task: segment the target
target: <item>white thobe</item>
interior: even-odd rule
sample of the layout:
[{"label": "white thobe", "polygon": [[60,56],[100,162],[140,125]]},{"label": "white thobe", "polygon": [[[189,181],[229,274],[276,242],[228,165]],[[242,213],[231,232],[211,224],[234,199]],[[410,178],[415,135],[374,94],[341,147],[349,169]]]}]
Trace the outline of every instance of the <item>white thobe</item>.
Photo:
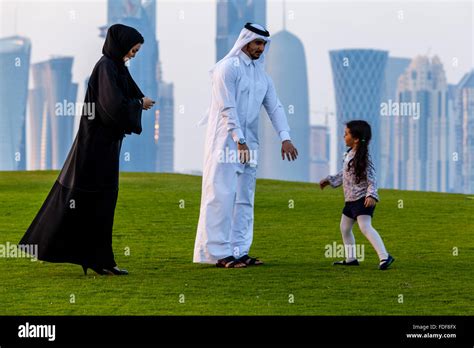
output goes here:
[{"label": "white thobe", "polygon": [[[253,239],[254,199],[258,156],[251,156],[251,163],[241,164],[237,153],[237,143],[240,138],[244,138],[252,154],[258,154],[258,129],[260,110],[263,104],[277,133],[282,141],[290,139],[288,122],[282,105],[277,96],[273,82],[261,66],[247,56],[243,51],[238,56],[225,59],[215,68],[212,77],[212,96],[206,135],[202,185],[201,205],[194,254],[194,263],[214,263],[218,260],[232,255],[237,258],[248,254]],[[236,156],[225,156],[232,153]]]}]

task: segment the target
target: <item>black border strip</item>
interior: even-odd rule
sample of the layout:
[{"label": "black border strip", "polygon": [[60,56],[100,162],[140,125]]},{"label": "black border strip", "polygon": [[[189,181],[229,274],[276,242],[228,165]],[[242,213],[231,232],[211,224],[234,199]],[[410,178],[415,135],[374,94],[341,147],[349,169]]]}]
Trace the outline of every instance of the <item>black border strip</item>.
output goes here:
[{"label": "black border strip", "polygon": [[[5,348],[17,344],[49,345],[53,344],[82,344],[86,343],[107,344],[179,343],[183,344],[242,343],[265,344],[269,343],[290,344],[315,343],[342,344],[376,344],[380,346],[395,344],[423,346],[445,345],[454,346],[462,345],[472,347],[474,342],[473,328],[474,320],[472,316],[417,317],[383,316],[345,317],[323,316],[313,317],[269,317],[260,316],[244,317],[213,317],[209,316],[195,317],[158,316],[152,317],[130,316],[126,317],[110,316],[43,316],[25,317],[2,316],[0,320],[0,347]],[[55,342],[48,342],[47,338],[18,338],[19,326],[27,323],[37,325],[55,325]],[[456,338],[444,338],[440,339],[428,338],[411,339],[406,336],[411,333],[427,333],[456,334]],[[414,329],[412,325],[422,325],[433,328],[424,330]],[[442,330],[439,325],[447,325]],[[455,328],[447,327],[454,324]]]}]

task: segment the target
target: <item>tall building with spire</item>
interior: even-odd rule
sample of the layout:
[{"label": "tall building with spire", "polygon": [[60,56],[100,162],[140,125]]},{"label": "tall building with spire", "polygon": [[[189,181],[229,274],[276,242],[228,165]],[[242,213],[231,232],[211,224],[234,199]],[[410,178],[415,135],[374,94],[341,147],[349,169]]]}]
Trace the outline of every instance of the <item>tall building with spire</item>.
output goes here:
[{"label": "tall building with spire", "polygon": [[31,43],[28,38],[17,36],[13,36],[0,39],[0,151],[0,170],[26,170],[26,109],[31,49]]},{"label": "tall building with spire", "polygon": [[263,26],[266,26],[266,0],[217,0],[217,8],[216,45],[216,61],[218,61],[224,57],[233,46],[241,30],[247,22],[252,22],[257,23]]}]

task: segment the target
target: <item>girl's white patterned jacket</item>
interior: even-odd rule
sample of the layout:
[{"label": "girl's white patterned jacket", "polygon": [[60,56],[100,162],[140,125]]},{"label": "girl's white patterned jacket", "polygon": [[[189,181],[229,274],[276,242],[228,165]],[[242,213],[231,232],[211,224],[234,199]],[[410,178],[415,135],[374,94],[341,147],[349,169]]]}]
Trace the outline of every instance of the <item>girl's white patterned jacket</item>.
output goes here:
[{"label": "girl's white patterned jacket", "polygon": [[326,178],[332,187],[337,187],[343,184],[344,197],[346,202],[356,201],[361,198],[370,196],[379,201],[379,198],[377,190],[376,176],[375,169],[371,166],[367,166],[367,179],[356,183],[356,177],[353,169],[349,170],[348,165],[349,161],[353,158],[356,152],[353,148],[351,150],[345,153],[343,169],[335,175],[330,175]]}]

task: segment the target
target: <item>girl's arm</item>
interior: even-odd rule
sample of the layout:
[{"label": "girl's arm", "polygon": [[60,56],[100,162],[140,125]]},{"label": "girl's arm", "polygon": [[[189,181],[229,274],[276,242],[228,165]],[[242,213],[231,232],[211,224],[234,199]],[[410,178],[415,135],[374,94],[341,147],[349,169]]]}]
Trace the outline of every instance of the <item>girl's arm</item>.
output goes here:
[{"label": "girl's arm", "polygon": [[342,185],[343,179],[343,170],[341,169],[338,173],[334,175],[330,175],[325,179],[331,186],[331,187],[335,188],[341,185]]},{"label": "girl's arm", "polygon": [[370,197],[374,198],[378,203],[379,199],[377,187],[376,176],[375,170],[373,166],[368,166],[367,171],[367,181],[368,185],[367,190],[366,197]]}]

